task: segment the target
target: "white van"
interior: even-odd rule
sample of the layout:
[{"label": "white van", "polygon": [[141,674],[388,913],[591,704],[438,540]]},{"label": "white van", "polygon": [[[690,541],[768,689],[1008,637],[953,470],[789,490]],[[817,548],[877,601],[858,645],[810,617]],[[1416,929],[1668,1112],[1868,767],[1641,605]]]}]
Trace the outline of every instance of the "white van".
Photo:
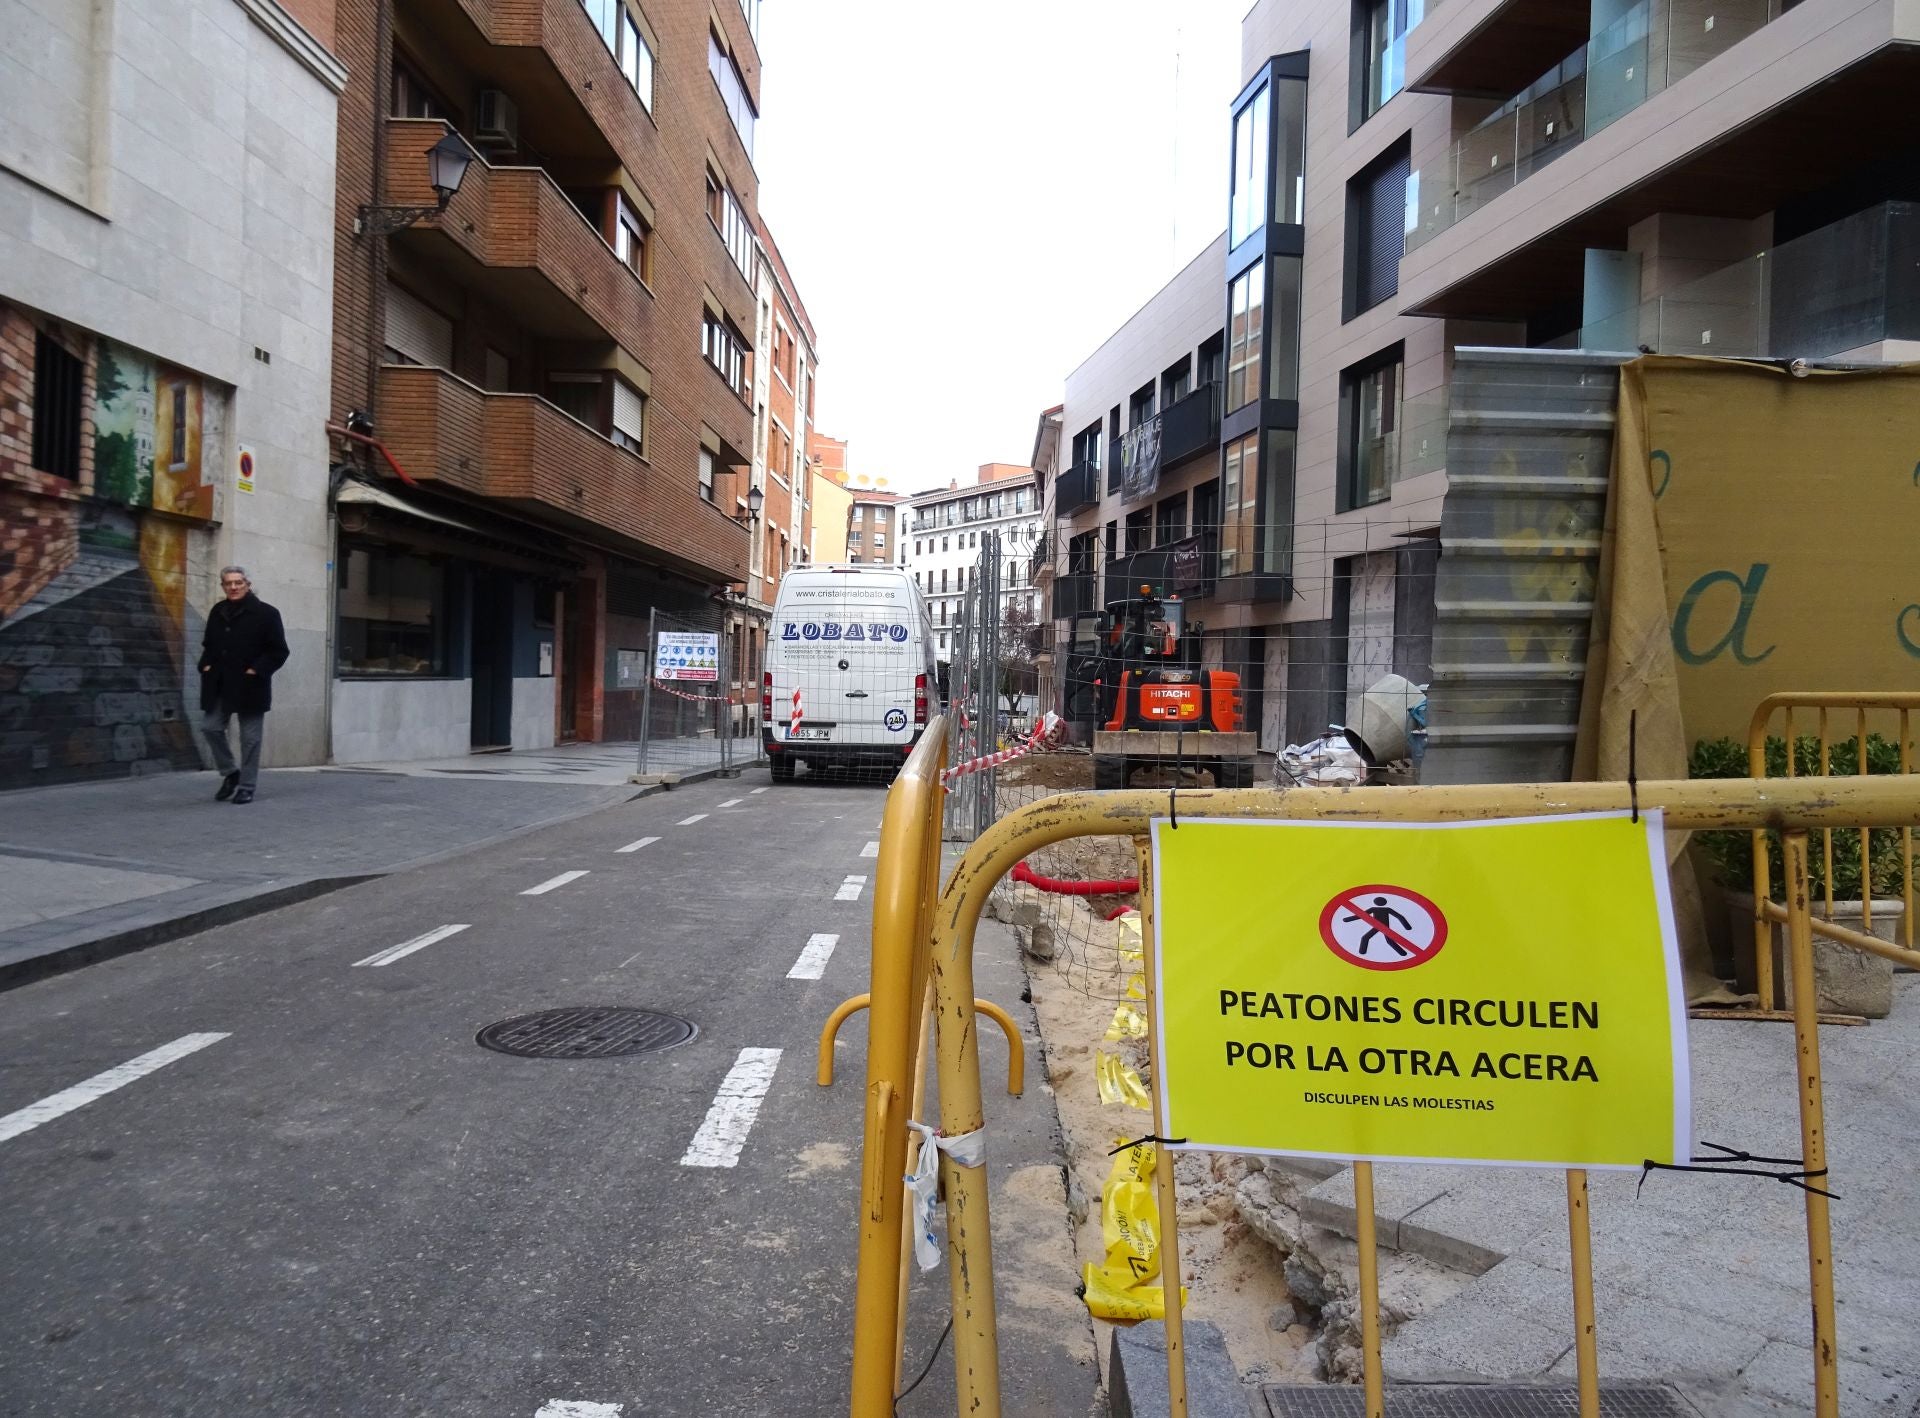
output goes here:
[{"label": "white van", "polygon": [[815,769],[829,764],[899,766],[919,740],[930,715],[938,684],[930,616],[918,584],[906,570],[881,566],[846,565],[795,569],[782,577],[769,631],[763,682],[762,738],[776,780],[791,779],[800,761]]}]

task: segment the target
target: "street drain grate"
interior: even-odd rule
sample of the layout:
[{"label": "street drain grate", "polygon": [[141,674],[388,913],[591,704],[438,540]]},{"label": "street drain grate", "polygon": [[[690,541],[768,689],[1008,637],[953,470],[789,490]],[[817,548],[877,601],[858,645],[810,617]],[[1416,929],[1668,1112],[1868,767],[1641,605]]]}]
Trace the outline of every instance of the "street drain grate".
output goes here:
[{"label": "street drain grate", "polygon": [[698,1031],[693,1022],[668,1014],[632,1007],[573,1007],[542,1011],[497,1022],[480,1030],[475,1039],[483,1047],[511,1055],[533,1058],[586,1059],[618,1057],[665,1050],[692,1040]]},{"label": "street drain grate", "polygon": [[[1578,1418],[1580,1408],[1577,1388],[1568,1384],[1521,1384],[1388,1386],[1384,1393],[1386,1418]],[[1311,1385],[1273,1385],[1261,1389],[1273,1418],[1365,1418],[1365,1392],[1358,1386]],[[1693,1412],[1670,1387],[1660,1383],[1604,1382],[1600,1385],[1603,1418],[1688,1418]]]}]

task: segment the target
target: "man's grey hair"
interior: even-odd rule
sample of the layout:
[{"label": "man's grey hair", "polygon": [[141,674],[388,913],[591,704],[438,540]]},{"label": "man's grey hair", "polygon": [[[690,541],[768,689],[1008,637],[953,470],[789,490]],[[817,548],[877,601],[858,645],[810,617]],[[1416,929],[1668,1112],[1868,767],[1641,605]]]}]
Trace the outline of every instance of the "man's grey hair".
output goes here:
[{"label": "man's grey hair", "polygon": [[222,580],[230,574],[236,574],[250,582],[251,578],[243,566],[235,565],[221,567],[219,575]]}]

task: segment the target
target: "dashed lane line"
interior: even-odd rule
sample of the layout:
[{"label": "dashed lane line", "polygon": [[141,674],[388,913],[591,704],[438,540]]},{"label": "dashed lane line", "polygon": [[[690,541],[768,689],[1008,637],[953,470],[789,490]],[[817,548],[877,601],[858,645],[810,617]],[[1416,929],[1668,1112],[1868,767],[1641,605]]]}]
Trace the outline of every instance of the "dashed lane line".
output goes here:
[{"label": "dashed lane line", "polygon": [[189,1034],[0,1118],[0,1142],[4,1142],[43,1125],[144,1077],[171,1063],[229,1037],[228,1032]]},{"label": "dashed lane line", "polygon": [[855,901],[859,899],[868,878],[863,875],[848,875],[835,893],[835,901]]},{"label": "dashed lane line", "polygon": [[877,858],[880,845],[878,841],[870,841],[865,844],[860,854],[862,858]]},{"label": "dashed lane line", "polygon": [[616,853],[631,853],[636,852],[660,840],[659,836],[647,836],[617,849]]},{"label": "dashed lane line", "polygon": [[750,790],[750,795],[756,795],[764,793],[769,790],[766,786],[756,787]]},{"label": "dashed lane line", "polygon": [[743,1048],[721,1084],[714,1101],[681,1160],[683,1166],[732,1168],[736,1165],[775,1074],[783,1050],[776,1048],[748,1048]]},{"label": "dashed lane line", "polygon": [[386,948],[354,963],[354,967],[383,967],[470,928],[470,924],[447,924],[402,943]]},{"label": "dashed lane line", "polygon": [[816,933],[810,937],[806,945],[788,974],[788,979],[817,980],[821,978],[839,939],[838,934]]},{"label": "dashed lane line", "polygon": [[676,825],[681,826],[690,826],[696,824],[709,816],[709,813],[696,813],[686,818],[679,821]]},{"label": "dashed lane line", "polygon": [[624,1404],[586,1401],[556,1399],[547,1401],[536,1411],[535,1418],[619,1418],[624,1412]]},{"label": "dashed lane line", "polygon": [[742,798],[735,798],[721,802],[716,806],[720,809],[735,807],[741,804],[745,800]]},{"label": "dashed lane line", "polygon": [[541,895],[590,874],[588,870],[572,870],[560,874],[520,893],[527,896]]}]

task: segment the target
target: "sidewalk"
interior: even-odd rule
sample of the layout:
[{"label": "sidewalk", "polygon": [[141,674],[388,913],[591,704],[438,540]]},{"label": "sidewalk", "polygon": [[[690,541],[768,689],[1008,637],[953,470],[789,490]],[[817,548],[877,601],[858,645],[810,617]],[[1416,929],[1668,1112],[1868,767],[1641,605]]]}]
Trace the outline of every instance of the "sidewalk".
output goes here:
[{"label": "sidewalk", "polygon": [[258,800],[242,808],[214,801],[214,773],[180,773],[0,794],[0,989],[281,906],[385,873],[470,850],[630,799],[648,790],[630,784],[637,748],[630,744],[586,744],[527,754],[480,755],[438,763],[271,770],[262,774]]}]

